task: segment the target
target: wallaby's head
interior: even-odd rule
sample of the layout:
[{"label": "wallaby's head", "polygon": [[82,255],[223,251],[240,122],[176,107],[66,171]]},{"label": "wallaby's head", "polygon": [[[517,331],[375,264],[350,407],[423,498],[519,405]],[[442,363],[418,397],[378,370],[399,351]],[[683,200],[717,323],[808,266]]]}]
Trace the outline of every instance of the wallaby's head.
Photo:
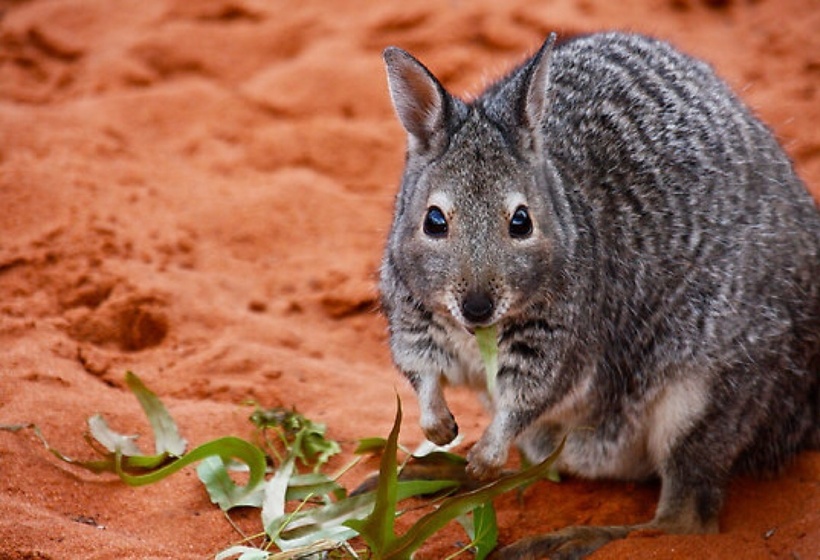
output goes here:
[{"label": "wallaby's head", "polygon": [[549,108],[549,65],[554,37],[549,38],[537,55],[469,105],[448,93],[438,80],[418,61],[400,48],[388,48],[384,54],[391,97],[399,119],[409,135],[406,168],[388,248],[389,263],[414,296],[437,312],[448,315],[468,329],[500,322],[547,295],[546,287],[558,255],[556,221],[544,184],[553,179],[543,155],[542,123]]}]

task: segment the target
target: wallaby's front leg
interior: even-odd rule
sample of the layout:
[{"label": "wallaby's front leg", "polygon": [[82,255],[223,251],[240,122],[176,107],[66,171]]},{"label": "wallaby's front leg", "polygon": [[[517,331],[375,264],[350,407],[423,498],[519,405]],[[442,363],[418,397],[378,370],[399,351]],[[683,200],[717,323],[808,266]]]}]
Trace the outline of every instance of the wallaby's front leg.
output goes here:
[{"label": "wallaby's front leg", "polygon": [[453,415],[446,404],[443,392],[440,375],[422,374],[406,374],[417,394],[420,408],[420,418],[419,423],[426,438],[438,445],[445,445],[453,441],[458,433],[458,428]]},{"label": "wallaby's front leg", "polygon": [[479,480],[489,480],[498,477],[508,458],[509,447],[518,434],[512,425],[508,414],[503,410],[496,410],[492,421],[476,444],[472,447],[467,456],[467,472],[470,476]]},{"label": "wallaby's front leg", "polygon": [[395,278],[390,267],[383,269],[382,287],[383,293],[393,293],[392,297],[386,298],[383,304],[391,325],[391,348],[395,365],[409,381],[417,394],[420,411],[420,426],[428,439],[439,446],[450,443],[458,433],[456,422],[445,401],[442,385],[442,373],[452,366],[453,357],[436,337],[442,329],[433,323],[432,315],[419,305],[412,305],[414,301],[404,285]]},{"label": "wallaby's front leg", "polygon": [[493,397],[493,418],[481,437],[468,453],[467,460],[467,471],[469,475],[480,480],[487,480],[495,478],[499,475],[507,460],[510,447],[524,430],[539,417],[548,402],[548,397],[535,391],[526,394],[519,390],[520,382],[517,372],[514,368],[506,368],[502,365],[499,371],[497,391]]},{"label": "wallaby's front leg", "polygon": [[545,348],[538,355],[547,356],[543,360],[548,363],[560,363],[557,353],[561,340],[544,341],[536,337],[528,329],[518,329],[501,342],[499,352],[499,369],[497,377],[495,395],[490,395],[493,405],[493,418],[481,437],[467,455],[467,473],[480,481],[498,477],[506,462],[510,447],[525,430],[533,424],[554,401],[556,390],[549,382],[533,383],[533,378],[549,379],[553,376],[540,371],[533,373],[542,364],[530,364],[522,358],[536,352],[531,348]]}]

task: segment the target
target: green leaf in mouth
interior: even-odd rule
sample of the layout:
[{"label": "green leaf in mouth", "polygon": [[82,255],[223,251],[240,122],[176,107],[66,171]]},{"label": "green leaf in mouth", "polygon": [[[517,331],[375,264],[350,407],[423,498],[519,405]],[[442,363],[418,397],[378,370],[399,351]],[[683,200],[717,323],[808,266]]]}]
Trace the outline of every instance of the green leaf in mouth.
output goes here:
[{"label": "green leaf in mouth", "polygon": [[498,368],[498,342],[497,327],[494,325],[487,327],[480,327],[475,329],[474,333],[485,368],[487,385],[487,391],[491,398],[494,393]]}]

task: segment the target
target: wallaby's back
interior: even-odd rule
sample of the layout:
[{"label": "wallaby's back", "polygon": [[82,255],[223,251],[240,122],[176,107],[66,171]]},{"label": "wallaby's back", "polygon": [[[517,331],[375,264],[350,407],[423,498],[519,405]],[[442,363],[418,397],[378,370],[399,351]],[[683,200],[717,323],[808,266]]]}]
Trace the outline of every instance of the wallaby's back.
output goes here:
[{"label": "wallaby's back", "polygon": [[[666,381],[655,375],[686,361],[698,362],[729,377],[713,382],[746,387],[748,392],[726,394],[741,432],[767,431],[735,467],[775,468],[807,438],[820,445],[820,217],[806,189],[770,130],[750,113],[708,65],[684,55],[663,42],[636,35],[609,33],[576,38],[556,48],[551,63],[550,108],[543,126],[543,148],[560,184],[545,184],[541,195],[553,198],[554,217],[567,246],[564,274],[584,281],[570,281],[574,301],[588,309],[583,323],[587,348],[601,348],[599,384],[635,384],[636,393]],[[504,85],[496,85],[476,101],[491,115],[515,105]],[[728,373],[741,363],[738,381]]]}]

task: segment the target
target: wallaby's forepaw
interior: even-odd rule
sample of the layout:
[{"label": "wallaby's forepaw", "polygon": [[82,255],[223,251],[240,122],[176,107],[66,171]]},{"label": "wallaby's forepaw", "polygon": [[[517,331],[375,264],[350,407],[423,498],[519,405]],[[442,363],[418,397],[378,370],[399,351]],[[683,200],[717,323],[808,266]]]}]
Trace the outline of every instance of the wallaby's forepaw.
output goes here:
[{"label": "wallaby's forepaw", "polygon": [[475,479],[482,481],[488,481],[499,477],[506,462],[507,456],[507,450],[506,446],[501,446],[493,445],[482,438],[476,443],[468,453],[467,458],[468,463],[466,469],[468,475]]},{"label": "wallaby's forepaw", "polygon": [[458,426],[452,414],[448,412],[446,415],[441,415],[429,420],[422,418],[421,427],[424,434],[427,439],[437,445],[441,446],[449,444],[455,439],[458,434]]},{"label": "wallaby's forepaw", "polygon": [[557,532],[522,539],[512,544],[497,550],[490,555],[490,560],[525,560],[547,558],[554,560],[580,560],[611,541],[625,537],[630,531],[631,527],[588,527],[581,526],[567,528]]}]

